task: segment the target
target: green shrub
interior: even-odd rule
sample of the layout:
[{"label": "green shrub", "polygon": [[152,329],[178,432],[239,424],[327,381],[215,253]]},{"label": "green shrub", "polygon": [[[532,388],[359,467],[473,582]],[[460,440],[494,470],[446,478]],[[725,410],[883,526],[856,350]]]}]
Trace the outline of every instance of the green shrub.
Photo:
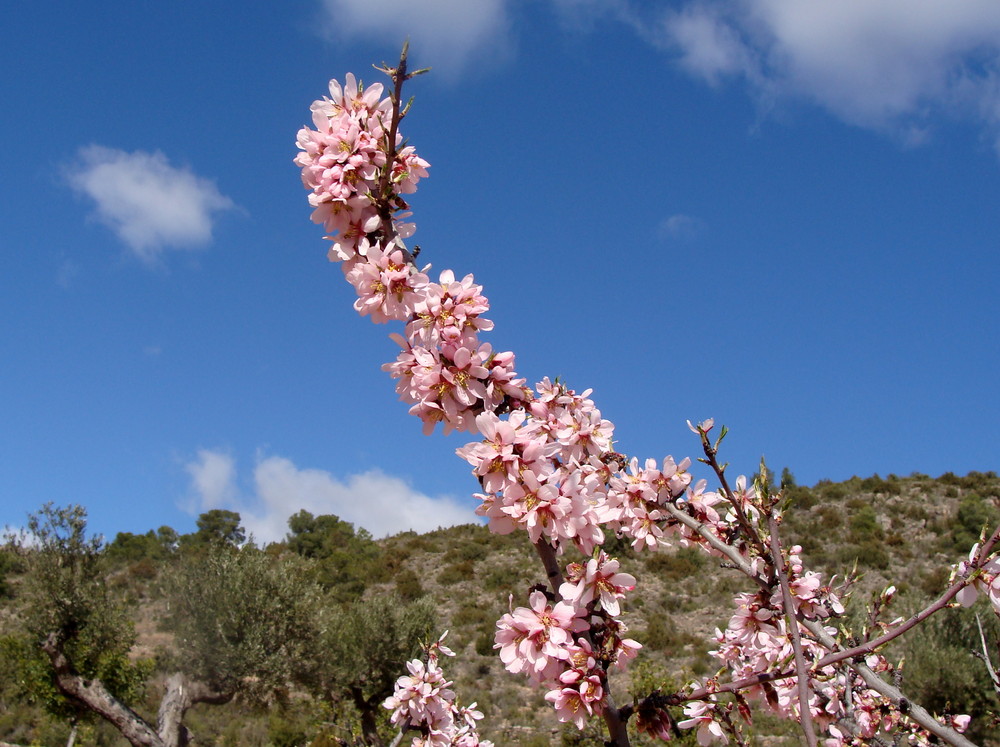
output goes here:
[{"label": "green shrub", "polygon": [[845,567],[852,566],[856,562],[860,567],[883,570],[889,567],[890,559],[882,544],[872,539],[861,544],[851,544],[841,547],[837,553],[837,560]]},{"label": "green shrub", "polygon": [[950,536],[953,549],[965,551],[978,541],[981,533],[984,528],[990,533],[1000,520],[1000,512],[992,503],[985,500],[976,493],[970,493],[962,498],[952,518]]},{"label": "green shrub", "polygon": [[850,492],[848,487],[842,483],[835,484],[827,480],[818,482],[816,487],[823,501],[839,501],[846,497]]},{"label": "green shrub", "polygon": [[404,569],[397,574],[394,583],[396,591],[400,598],[405,602],[410,602],[423,597],[426,593],[422,586],[419,578],[413,570],[409,569]]},{"label": "green shrub", "polygon": [[864,504],[851,518],[849,523],[850,535],[850,541],[857,544],[863,544],[883,539],[884,533],[878,521],[873,507],[868,504]]},{"label": "green shrub", "polygon": [[669,580],[677,580],[698,575],[705,564],[705,558],[703,553],[695,548],[685,547],[674,553],[660,552],[652,554],[646,562],[646,566],[649,571]]},{"label": "green shrub", "polygon": [[841,509],[837,507],[828,505],[820,506],[819,512],[821,527],[826,530],[833,530],[838,528],[842,525],[843,517],[843,513]]},{"label": "green shrub", "polygon": [[466,561],[462,561],[444,567],[439,573],[437,579],[440,584],[447,586],[472,579],[474,575],[474,566],[472,562]]},{"label": "green shrub", "polygon": [[443,562],[452,562],[465,561],[472,562],[485,558],[489,552],[488,547],[478,542],[465,542],[451,548],[443,555]]},{"label": "green shrub", "polygon": [[942,611],[927,620],[904,639],[903,646],[907,664],[904,673],[904,686],[909,696],[933,713],[967,714],[973,717],[967,737],[977,744],[992,742],[1000,736],[990,717],[997,709],[997,701],[984,664],[973,656],[972,651],[982,651],[975,617],[978,612],[988,642],[1000,640],[1000,623],[984,599],[971,608],[958,608]]}]

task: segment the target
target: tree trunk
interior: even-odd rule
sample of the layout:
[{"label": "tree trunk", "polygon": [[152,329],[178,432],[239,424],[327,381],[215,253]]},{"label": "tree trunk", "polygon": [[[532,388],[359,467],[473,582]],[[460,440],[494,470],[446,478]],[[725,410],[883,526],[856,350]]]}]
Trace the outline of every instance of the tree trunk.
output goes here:
[{"label": "tree trunk", "polygon": [[172,747],[165,744],[154,730],[137,714],[110,694],[98,679],[87,680],[78,674],[62,650],[57,634],[51,632],[42,645],[42,650],[49,658],[52,664],[58,689],[65,695],[79,702],[112,724],[133,747]]},{"label": "tree trunk", "polygon": [[66,747],[74,747],[75,742],[77,734],[78,728],[76,722],[72,726],[71,731],[66,744]]},{"label": "tree trunk", "polygon": [[[189,747],[192,733],[183,724],[184,715],[190,707],[197,703],[220,705],[230,701],[234,694],[217,692],[202,683],[190,680],[180,672],[168,677],[165,693],[159,708],[156,730],[130,708],[110,694],[98,679],[88,680],[78,674],[63,651],[56,633],[51,633],[41,647],[51,661],[58,689],[66,696],[80,703],[113,725],[133,747]],[[71,747],[75,734],[75,727],[67,746]]]},{"label": "tree trunk", "polygon": [[165,692],[158,711],[158,734],[166,747],[188,747],[191,740],[191,732],[182,722],[188,709],[197,703],[207,703],[217,705],[225,704],[233,698],[232,693],[219,693],[199,682],[190,680],[182,673],[177,672],[167,679]]},{"label": "tree trunk", "polygon": [[374,705],[364,698],[361,689],[357,687],[351,687],[351,693],[355,704],[361,715],[361,720],[362,736],[364,744],[376,747],[383,747],[383,742],[377,730],[376,709]]}]

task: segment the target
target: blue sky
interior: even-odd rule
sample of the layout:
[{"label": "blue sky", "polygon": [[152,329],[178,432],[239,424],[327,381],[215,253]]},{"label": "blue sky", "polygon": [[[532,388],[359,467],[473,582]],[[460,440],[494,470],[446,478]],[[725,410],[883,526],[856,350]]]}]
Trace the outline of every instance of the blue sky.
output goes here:
[{"label": "blue sky", "polygon": [[753,471],[761,455],[807,484],[857,475],[997,469],[1000,350],[996,284],[1000,273],[1000,6],[991,0],[758,0],[611,1],[311,0],[243,5],[109,0],[99,6],[57,0],[8,10],[0,27],[3,156],[0,162],[0,306],[0,524],[18,525],[44,502],[84,504],[96,531],[192,530],[197,513],[215,507],[238,510],[259,540],[280,539],[287,516],[300,508],[339,515],[378,534],[473,521],[475,480],[453,452],[468,436],[424,437],[379,366],[396,356],[390,328],[355,316],[352,289],[328,260],[293,163],[296,130],[309,121],[308,105],[348,71],[376,81],[371,63],[392,60],[408,35],[414,63],[436,68],[410,85],[416,100],[403,132],[433,166],[412,201],[422,260],[476,277],[492,302],[493,347],[513,351],[528,382],[558,375],[579,391],[587,388],[616,429],[619,449],[643,457],[698,455],[685,421],[714,417],[731,428],[725,453],[735,473]]}]

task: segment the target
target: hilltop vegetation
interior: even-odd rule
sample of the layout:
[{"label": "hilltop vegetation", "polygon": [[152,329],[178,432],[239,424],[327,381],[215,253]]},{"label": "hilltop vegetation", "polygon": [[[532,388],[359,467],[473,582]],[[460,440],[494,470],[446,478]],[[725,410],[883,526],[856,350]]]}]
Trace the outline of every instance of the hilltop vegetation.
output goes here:
[{"label": "hilltop vegetation", "polygon": [[[336,517],[299,512],[290,519],[287,540],[260,548],[246,545],[238,514],[218,510],[201,515],[196,532],[184,536],[165,526],[142,535],[120,533],[107,545],[85,535],[82,512],[47,510],[36,529],[62,532],[50,549],[76,543],[77,565],[46,562],[43,543],[0,552],[0,742],[62,746],[75,726],[76,746],[126,744],[114,728],[60,695],[52,680],[50,660],[40,648],[53,630],[81,675],[96,676],[149,723],[154,723],[170,677],[181,675],[208,687],[217,698],[189,706],[182,718],[198,745],[273,746],[357,744],[392,735],[381,702],[422,641],[450,629],[448,644],[460,654],[444,663],[460,697],[486,713],[480,732],[500,745],[600,744],[598,736],[559,724],[539,693],[505,672],[493,649],[494,622],[513,604],[521,604],[542,573],[533,549],[520,535],[496,536],[477,524],[377,540]],[[947,587],[949,568],[965,556],[984,526],[1000,523],[1000,479],[993,473],[868,477],[799,487],[786,469],[781,485],[791,504],[782,526],[786,543],[801,545],[806,564],[828,574],[859,570],[846,616],[856,630],[872,597],[892,582],[898,589],[892,608],[901,616],[920,608]],[[743,589],[743,578],[691,547],[639,553],[612,537],[607,548],[640,582],[624,620],[644,647],[616,690],[638,694],[658,685],[674,690],[719,668],[711,655],[713,631],[727,623],[733,594]],[[980,648],[974,610],[947,610],[897,645],[889,658],[905,658],[903,690],[933,711],[974,714],[973,741],[992,744],[1000,738],[989,714],[999,709],[985,667],[971,652]],[[799,743],[792,726],[765,718],[754,725],[763,743]],[[991,611],[981,615],[989,641],[1000,641],[1000,626]]]}]

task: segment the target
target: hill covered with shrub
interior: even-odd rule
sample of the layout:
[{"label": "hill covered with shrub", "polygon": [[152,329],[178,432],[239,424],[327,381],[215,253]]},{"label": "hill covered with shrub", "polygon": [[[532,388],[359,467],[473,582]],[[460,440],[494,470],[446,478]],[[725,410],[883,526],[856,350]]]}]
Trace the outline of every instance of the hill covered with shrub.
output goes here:
[{"label": "hill covered with shrub", "polygon": [[[229,695],[222,703],[193,705],[184,718],[198,745],[278,746],[360,744],[364,734],[392,738],[385,711],[377,707],[394,678],[406,673],[402,662],[420,652],[414,641],[449,631],[448,643],[459,655],[443,663],[461,699],[485,712],[480,732],[498,745],[600,744],[599,732],[561,725],[540,693],[505,671],[493,649],[495,621],[513,606],[524,605],[529,589],[544,577],[534,551],[521,535],[495,535],[477,523],[422,534],[406,533],[378,540],[334,516],[293,515],[286,540],[260,548],[247,547],[238,514],[215,510],[199,517],[198,532],[183,536],[166,526],[142,535],[121,533],[109,543],[91,542],[105,607],[129,616],[123,658],[93,661],[105,678],[117,672],[136,712],[153,722],[169,677],[180,671],[210,682]],[[789,504],[782,526],[784,543],[801,545],[804,562],[827,577],[857,569],[845,621],[853,631],[863,629],[871,602],[890,583],[897,589],[891,608],[899,617],[915,612],[947,588],[950,568],[966,555],[984,527],[1000,524],[1000,479],[993,473],[867,477],[800,487],[786,469],[781,486]],[[657,687],[675,691],[694,678],[710,677],[720,666],[710,654],[715,629],[727,626],[734,594],[746,588],[743,577],[690,546],[640,553],[613,536],[606,547],[639,582],[623,616],[632,636],[644,645],[629,671],[615,675],[619,701]],[[62,746],[75,726],[75,745],[126,745],[114,728],[62,700],[52,683],[49,664],[38,648],[39,567],[30,545],[0,553],[0,742]],[[973,653],[981,648],[975,614],[979,610],[994,651],[1000,628],[992,612],[978,608],[945,610],[891,648],[889,658],[905,660],[902,690],[933,711],[974,714],[973,740],[997,744],[1000,735],[990,715],[999,709],[985,666]],[[754,725],[761,744],[799,743],[794,727],[765,717]],[[203,581],[212,567],[216,586]],[[261,616],[276,624],[261,629]]]}]

